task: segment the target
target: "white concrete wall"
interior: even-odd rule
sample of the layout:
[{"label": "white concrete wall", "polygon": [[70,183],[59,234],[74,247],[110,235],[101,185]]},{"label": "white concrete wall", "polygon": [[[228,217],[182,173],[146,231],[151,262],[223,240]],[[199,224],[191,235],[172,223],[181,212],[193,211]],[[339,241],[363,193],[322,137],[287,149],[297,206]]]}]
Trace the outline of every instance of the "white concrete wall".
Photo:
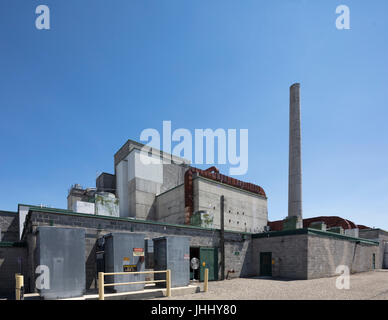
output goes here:
[{"label": "white concrete wall", "polygon": [[119,217],[119,199],[118,199],[113,195],[115,194],[107,193],[100,193],[95,195],[95,214],[98,215],[106,216]]},{"label": "white concrete wall", "polygon": [[73,212],[89,214],[95,214],[95,204],[93,203],[81,201],[75,201],[73,204],[72,212],[73,210]]},{"label": "white concrete wall", "polygon": [[135,178],[139,178],[145,180],[151,181],[162,184],[163,182],[163,165],[161,160],[159,164],[155,163],[159,159],[155,156],[142,155],[144,157],[152,163],[148,164],[144,164],[141,159],[141,154],[139,150],[135,149],[131,151],[127,157],[128,163],[128,182]]},{"label": "white concrete wall", "polygon": [[201,177],[198,177],[193,180],[194,186],[194,212],[200,210],[204,210],[213,215],[213,222],[214,228],[220,228],[220,198],[223,194],[225,199],[224,210],[224,222],[226,230],[249,232],[261,232],[267,224],[268,218],[267,203],[267,199],[255,194],[224,184]]},{"label": "white concrete wall", "polygon": [[24,227],[24,223],[29,210],[29,206],[27,206],[19,205],[18,209],[19,221],[19,239],[21,239]]},{"label": "white concrete wall", "polygon": [[[142,155],[140,150],[136,149],[132,149],[126,157],[116,165],[116,176],[117,190],[116,194],[120,202],[120,217],[135,217],[141,219],[155,219],[155,196],[176,186],[183,183],[185,167],[175,164],[166,164],[155,155]],[[148,163],[144,163],[143,156]]]},{"label": "white concrete wall", "polygon": [[130,212],[129,207],[129,203],[128,180],[128,163],[127,159],[123,159],[116,167],[116,187],[117,189],[116,194],[120,201],[119,202],[119,207],[120,217],[128,217]]}]

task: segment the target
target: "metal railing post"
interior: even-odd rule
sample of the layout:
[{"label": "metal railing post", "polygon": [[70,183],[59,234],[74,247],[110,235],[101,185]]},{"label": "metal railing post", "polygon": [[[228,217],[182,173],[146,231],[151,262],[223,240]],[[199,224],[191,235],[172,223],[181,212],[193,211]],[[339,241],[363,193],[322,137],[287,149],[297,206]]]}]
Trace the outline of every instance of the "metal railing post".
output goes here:
[{"label": "metal railing post", "polygon": [[99,272],[98,275],[98,284],[99,296],[99,300],[104,300],[104,272]]},{"label": "metal railing post", "polygon": [[207,292],[208,290],[208,285],[209,269],[207,268],[205,268],[204,273],[204,292]]},{"label": "metal railing post", "polygon": [[22,298],[22,289],[24,285],[24,279],[23,275],[17,274],[15,274],[16,286],[15,292],[16,300],[21,300]]},{"label": "metal railing post", "polygon": [[169,297],[171,296],[171,270],[168,269],[166,272],[166,296]]}]

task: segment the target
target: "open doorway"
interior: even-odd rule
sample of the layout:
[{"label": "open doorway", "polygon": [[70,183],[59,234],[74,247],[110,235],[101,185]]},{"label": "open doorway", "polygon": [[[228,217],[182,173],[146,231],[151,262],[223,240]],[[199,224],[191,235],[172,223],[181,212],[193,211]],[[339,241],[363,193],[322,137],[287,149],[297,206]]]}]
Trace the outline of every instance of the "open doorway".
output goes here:
[{"label": "open doorway", "polygon": [[[199,247],[190,247],[190,262],[193,258],[197,258],[199,261],[200,255],[200,251]],[[199,280],[200,274],[200,270],[199,268],[195,270],[191,268],[191,262],[190,265],[190,280]]]}]

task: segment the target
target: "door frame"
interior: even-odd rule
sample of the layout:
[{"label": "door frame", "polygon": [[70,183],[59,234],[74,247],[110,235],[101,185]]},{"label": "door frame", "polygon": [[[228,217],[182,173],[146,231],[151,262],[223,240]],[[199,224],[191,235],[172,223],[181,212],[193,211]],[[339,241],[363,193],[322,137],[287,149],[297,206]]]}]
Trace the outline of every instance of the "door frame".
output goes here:
[{"label": "door frame", "polygon": [[213,250],[214,258],[213,262],[214,266],[213,265],[214,273],[211,275],[209,271],[209,281],[217,281],[218,279],[218,260],[219,248],[217,247],[201,246],[199,247],[200,253],[200,281],[204,281],[204,268],[202,265],[201,253],[201,249],[211,249]]},{"label": "door frame", "polygon": [[[272,252],[260,252],[260,276],[268,276],[272,277]],[[262,273],[266,273],[264,269],[265,269],[264,266],[263,256],[269,256],[268,274],[264,274]]]}]

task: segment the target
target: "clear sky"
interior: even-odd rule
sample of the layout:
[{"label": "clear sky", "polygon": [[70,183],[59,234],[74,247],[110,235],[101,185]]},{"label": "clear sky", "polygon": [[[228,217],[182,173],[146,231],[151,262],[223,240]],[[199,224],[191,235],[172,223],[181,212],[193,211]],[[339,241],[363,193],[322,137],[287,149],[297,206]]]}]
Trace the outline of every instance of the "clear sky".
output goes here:
[{"label": "clear sky", "polygon": [[[113,172],[113,155],[128,138],[138,140],[143,129],[154,128],[162,130],[162,120],[171,120],[173,129],[218,128],[247,128],[249,132],[249,169],[247,174],[239,178],[261,185],[268,194],[269,220],[283,219],[287,214],[289,86],[296,81],[301,83],[304,218],[322,215],[337,215],[365,225],[388,229],[388,41],[388,1],[310,0],[243,0],[162,0],[65,0],[0,0],[0,210],[17,210],[17,203],[43,204],[66,209],[66,195],[71,184],[78,183],[84,186],[94,186],[97,172]],[[35,29],[35,8],[42,3],[51,9],[51,30]],[[337,30],[335,9],[340,3],[350,7],[350,30]]]}]

